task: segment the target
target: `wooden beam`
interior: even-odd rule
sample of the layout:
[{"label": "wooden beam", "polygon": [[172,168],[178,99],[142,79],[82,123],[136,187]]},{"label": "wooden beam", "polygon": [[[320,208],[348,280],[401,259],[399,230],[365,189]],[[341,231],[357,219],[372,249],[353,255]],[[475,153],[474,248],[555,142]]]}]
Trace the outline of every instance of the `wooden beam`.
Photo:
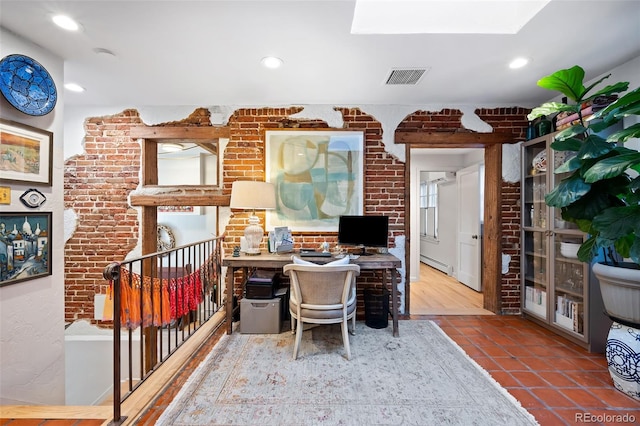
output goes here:
[{"label": "wooden beam", "polygon": [[405,208],[405,243],[404,247],[405,255],[405,287],[404,291],[405,295],[405,314],[411,314],[411,300],[410,296],[411,292],[411,282],[410,278],[411,264],[411,219],[411,212],[412,206],[410,202],[411,196],[411,145],[405,145],[405,188],[404,192]]},{"label": "wooden beam", "polygon": [[217,156],[218,154],[218,142],[206,142],[196,141],[195,144],[206,151],[212,154]]},{"label": "wooden beam", "polygon": [[158,185],[158,176],[157,172],[158,168],[157,144],[144,140],[142,144],[142,186],[151,185]]},{"label": "wooden beam", "polygon": [[195,185],[167,186],[147,185],[141,190],[133,191],[130,196],[130,202],[132,206],[229,206],[230,202],[230,195],[225,195],[220,187],[214,186]]},{"label": "wooden beam", "polygon": [[157,141],[160,140],[167,142],[171,140],[175,141],[190,142],[196,143],[205,140],[216,140],[222,138],[229,138],[230,130],[228,126],[202,127],[177,127],[169,126],[163,127],[141,126],[132,126],[130,129],[130,137],[136,139],[140,138]]},{"label": "wooden beam", "polygon": [[395,142],[409,144],[428,144],[430,148],[480,148],[495,144],[511,143],[517,138],[511,133],[488,133],[466,132],[439,132],[435,131],[427,132],[419,132],[395,131]]},{"label": "wooden beam", "polygon": [[502,280],[501,271],[502,235],[502,218],[501,214],[502,198],[502,145],[492,145],[485,148],[485,158],[484,224],[482,270],[482,287],[484,296],[483,307],[495,313],[500,313],[501,307],[501,284]]}]

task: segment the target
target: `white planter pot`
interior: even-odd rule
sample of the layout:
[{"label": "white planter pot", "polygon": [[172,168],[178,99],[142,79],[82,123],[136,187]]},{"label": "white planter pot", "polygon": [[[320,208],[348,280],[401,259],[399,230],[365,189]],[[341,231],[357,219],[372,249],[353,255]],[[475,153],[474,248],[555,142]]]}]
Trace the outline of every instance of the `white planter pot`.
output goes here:
[{"label": "white planter pot", "polygon": [[[609,372],[615,387],[622,392],[636,399],[640,400],[640,350],[640,269],[614,267],[598,263],[593,266],[593,272],[599,280],[600,288],[606,312],[614,319],[608,335],[606,349],[606,356]],[[625,325],[615,322],[617,318],[627,324]]]},{"label": "white planter pot", "polygon": [[640,363],[640,329],[635,328],[619,324],[614,322],[611,327],[608,335],[606,349],[606,357],[608,365],[608,369],[616,389],[635,399],[640,400],[640,369],[637,368]]},{"label": "white planter pot", "polygon": [[593,272],[599,280],[601,292],[605,308],[608,314],[624,323],[630,323],[640,328],[640,269],[608,266],[597,262],[593,267]]}]

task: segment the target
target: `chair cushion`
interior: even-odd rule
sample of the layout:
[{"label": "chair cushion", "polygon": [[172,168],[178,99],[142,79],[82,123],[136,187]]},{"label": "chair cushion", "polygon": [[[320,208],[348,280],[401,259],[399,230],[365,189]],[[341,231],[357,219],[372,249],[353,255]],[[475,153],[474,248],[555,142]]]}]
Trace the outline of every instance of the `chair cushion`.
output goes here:
[{"label": "chair cushion", "polygon": [[[340,322],[342,317],[342,313],[341,309],[327,310],[313,310],[301,308],[301,315],[303,318],[320,319],[329,319],[333,318],[338,320],[335,322]],[[347,314],[350,315],[356,310],[355,298],[352,303],[347,306]],[[290,300],[289,306],[291,311],[295,317],[297,306],[297,304],[293,301]]]},{"label": "chair cushion", "polygon": [[318,264],[313,262],[307,261],[296,256],[292,256],[292,260],[294,264],[306,265],[311,266],[336,266],[345,265],[350,263],[350,259],[348,256],[323,264]]}]

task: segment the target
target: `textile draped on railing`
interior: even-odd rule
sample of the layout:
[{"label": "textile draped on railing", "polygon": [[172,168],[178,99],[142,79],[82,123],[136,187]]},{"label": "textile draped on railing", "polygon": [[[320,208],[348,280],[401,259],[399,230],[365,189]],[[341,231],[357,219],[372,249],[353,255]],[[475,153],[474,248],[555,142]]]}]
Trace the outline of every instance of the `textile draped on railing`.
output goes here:
[{"label": "textile draped on railing", "polygon": [[145,327],[154,326],[165,326],[191,311],[195,311],[203,299],[203,288],[199,269],[182,277],[166,279],[154,278],[147,276],[142,277],[123,268],[120,281],[121,293],[121,302],[120,317],[122,326],[131,329],[135,329],[141,325]]}]

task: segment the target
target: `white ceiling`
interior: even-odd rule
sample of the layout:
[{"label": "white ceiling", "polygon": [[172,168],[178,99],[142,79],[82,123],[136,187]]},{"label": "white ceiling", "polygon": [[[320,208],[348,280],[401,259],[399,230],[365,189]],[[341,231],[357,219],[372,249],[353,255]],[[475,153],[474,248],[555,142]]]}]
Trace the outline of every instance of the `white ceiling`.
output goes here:
[{"label": "white ceiling", "polygon": [[[553,0],[515,35],[450,34],[350,35],[355,1],[215,1],[211,0],[189,1],[52,1],[0,0],[0,26],[55,53],[65,59],[65,81],[78,83],[86,88],[85,94],[65,93],[66,105],[116,105],[120,106],[183,105],[211,106],[218,105],[416,105],[461,104],[481,106],[533,106],[555,95],[536,86],[537,79],[558,69],[578,64],[584,67],[590,79],[640,55],[640,1],[595,1]],[[418,84],[411,86],[390,86],[383,84],[392,68],[430,68]],[[83,32],[72,34],[55,27],[49,18],[56,13],[67,13],[82,24]],[[266,55],[276,55],[284,60],[284,66],[276,71],[263,68],[259,60]],[[518,70],[508,70],[507,63],[519,54],[533,59],[528,67]],[[98,47],[115,52],[115,57],[94,52]],[[60,91],[64,82],[56,82]]]}]

